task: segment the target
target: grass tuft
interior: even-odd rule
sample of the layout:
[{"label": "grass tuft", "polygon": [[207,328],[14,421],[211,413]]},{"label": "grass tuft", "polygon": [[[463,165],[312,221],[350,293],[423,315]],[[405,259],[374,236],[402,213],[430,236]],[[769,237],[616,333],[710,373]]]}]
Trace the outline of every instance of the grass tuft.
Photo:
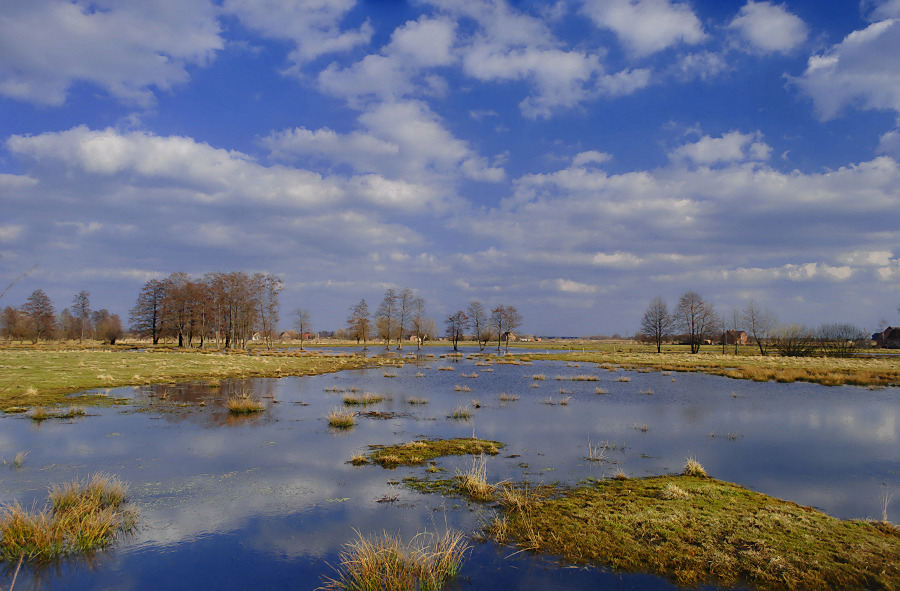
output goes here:
[{"label": "grass tuft", "polygon": [[690,476],[700,478],[706,478],[707,474],[702,465],[693,457],[688,457],[684,465],[682,474],[685,476]]},{"label": "grass tuft", "polygon": [[337,578],[328,578],[320,589],[354,591],[384,590],[399,591],[437,591],[456,578],[470,548],[462,533],[448,530],[442,537],[427,532],[419,533],[407,544],[398,535],[384,534],[364,538],[357,530],[358,539],[347,544],[341,555]]},{"label": "grass tuft", "polygon": [[340,408],[334,408],[328,416],[328,423],[330,427],[337,429],[348,429],[355,426],[355,412],[344,410]]},{"label": "grass tuft", "polygon": [[263,411],[265,407],[262,402],[248,394],[241,394],[228,397],[226,405],[230,413],[237,415],[250,414]]},{"label": "grass tuft", "polygon": [[52,487],[49,495],[48,508],[41,512],[29,512],[17,504],[5,506],[0,514],[0,560],[11,563],[21,559],[30,562],[46,563],[67,555],[78,554],[88,555],[111,545],[119,534],[133,531],[136,521],[136,514],[124,506],[127,500],[127,486],[115,477],[96,473],[91,479]]}]

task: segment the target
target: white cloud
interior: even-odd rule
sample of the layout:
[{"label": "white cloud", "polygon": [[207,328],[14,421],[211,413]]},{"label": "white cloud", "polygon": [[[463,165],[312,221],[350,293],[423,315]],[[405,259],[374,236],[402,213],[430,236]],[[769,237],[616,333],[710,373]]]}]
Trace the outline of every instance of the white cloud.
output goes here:
[{"label": "white cloud", "polygon": [[801,77],[793,79],[796,85],[812,98],[819,116],[824,120],[835,118],[842,109],[850,106],[865,109],[886,109],[900,112],[900,61],[894,58],[900,54],[900,20],[886,20],[875,23],[864,29],[851,33],[841,42],[823,54],[810,56],[806,70]]},{"label": "white cloud", "polygon": [[881,135],[877,149],[878,153],[890,155],[896,159],[900,159],[900,130],[892,130]]},{"label": "white cloud", "polygon": [[683,78],[689,79],[698,78],[702,80],[706,80],[716,76],[729,68],[727,63],[722,55],[714,52],[704,51],[705,52],[689,53],[681,58],[676,67],[677,72]]},{"label": "white cloud", "polygon": [[743,42],[749,45],[751,50],[763,53],[787,53],[799,45],[806,41],[808,33],[805,23],[797,16],[787,11],[783,5],[775,5],[770,2],[756,2],[750,0],[727,27],[737,32]]},{"label": "white cloud", "polygon": [[837,257],[838,262],[853,266],[873,266],[882,267],[891,265],[893,261],[893,254],[891,251],[880,250],[876,251],[857,251],[846,253]]},{"label": "white cloud", "polygon": [[368,44],[374,31],[368,21],[355,30],[341,31],[340,24],[344,17],[356,4],[356,0],[225,0],[222,10],[237,17],[248,27],[258,31],[268,38],[292,40],[296,46],[288,55],[293,64],[294,71],[322,55],[347,51],[361,44]]},{"label": "white cloud", "polygon": [[23,226],[15,224],[7,224],[5,225],[0,225],[0,243],[5,242],[13,242],[19,239],[23,232]]},{"label": "white cloud", "polygon": [[120,99],[146,105],[154,101],[153,89],[165,90],[188,81],[188,66],[205,66],[223,46],[213,3],[208,0],[157,0],[145,2],[32,0],[5,4],[0,19],[0,94],[19,100],[58,106],[65,102],[68,90],[73,83],[82,81],[94,84]]},{"label": "white cloud", "polygon": [[681,146],[673,151],[669,156],[674,159],[687,159],[699,165],[708,165],[744,161],[763,161],[768,159],[772,149],[763,142],[761,133],[746,134],[736,131],[732,131],[719,137],[704,136],[697,142]]},{"label": "white cloud", "polygon": [[644,56],[663,50],[680,43],[695,44],[702,42],[706,37],[701,23],[686,2],[672,2],[668,0],[584,0],[583,10],[598,27],[611,29],[615,32],[625,46],[638,56]]},{"label": "white cloud", "polygon": [[503,180],[505,174],[502,168],[491,166],[471,149],[467,143],[454,137],[442,124],[439,118],[423,103],[416,101],[378,104],[359,116],[359,122],[366,130],[343,135],[326,128],[314,131],[303,128],[279,132],[264,139],[263,143],[274,155],[282,158],[296,156],[322,156],[334,161],[350,164],[359,172],[376,172],[392,177],[427,183],[438,175],[445,181],[450,177],[463,177],[474,180],[495,181]]},{"label": "white cloud", "polygon": [[547,289],[566,293],[583,295],[596,293],[598,290],[598,286],[566,279],[558,278],[558,279],[542,281],[540,285],[543,289]]},{"label": "white cloud", "polygon": [[394,31],[390,42],[377,54],[369,54],[361,60],[347,67],[341,67],[334,62],[319,74],[318,79],[321,88],[328,93],[345,98],[354,106],[363,107],[366,99],[372,97],[384,101],[395,101],[412,94],[439,94],[445,90],[445,84],[440,77],[433,74],[415,79],[424,69],[450,65],[457,60],[452,51],[455,40],[455,23],[446,19],[432,19],[423,16],[416,21],[409,21]]},{"label": "white cloud", "polygon": [[581,167],[593,163],[600,164],[608,161],[612,158],[611,154],[598,152],[599,151],[590,150],[578,154],[573,158],[572,165],[575,167]]},{"label": "white cloud", "polygon": [[900,18],[900,0],[863,0],[863,6],[872,6],[870,18],[874,21],[896,18]]}]

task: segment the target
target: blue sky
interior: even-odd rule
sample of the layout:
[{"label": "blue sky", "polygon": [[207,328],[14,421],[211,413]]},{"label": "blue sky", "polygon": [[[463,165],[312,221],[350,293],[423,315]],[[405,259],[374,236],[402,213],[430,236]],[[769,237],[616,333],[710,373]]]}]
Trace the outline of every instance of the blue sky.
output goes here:
[{"label": "blue sky", "polygon": [[387,287],[412,287],[438,322],[473,299],[519,307],[528,333],[572,335],[634,333],[650,299],[660,294],[672,306],[684,291],[695,290],[726,316],[752,299],[787,323],[853,322],[871,332],[900,319],[900,0],[751,2],[711,0],[563,0],[558,2],[454,0],[75,0],[5,0],[0,9],[0,274],[5,284],[37,263],[37,269],[12,289],[0,304],[17,305],[40,286],[61,310],[79,290],[90,290],[93,304],[126,315],[143,283],[179,270],[198,276],[211,271],[271,272],[283,277],[282,318],[298,306],[310,309],[316,329],[337,329],[362,296],[375,306]]}]

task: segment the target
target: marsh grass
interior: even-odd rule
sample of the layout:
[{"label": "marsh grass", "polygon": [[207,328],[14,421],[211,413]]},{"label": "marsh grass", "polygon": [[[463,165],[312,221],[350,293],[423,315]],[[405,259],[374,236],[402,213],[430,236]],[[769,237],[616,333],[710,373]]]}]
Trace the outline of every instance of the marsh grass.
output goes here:
[{"label": "marsh grass", "polygon": [[401,444],[386,446],[375,445],[369,446],[373,451],[366,456],[369,461],[387,467],[392,467],[402,465],[419,465],[439,457],[455,455],[478,455],[483,454],[496,455],[505,444],[495,441],[478,439],[472,438],[434,439],[423,439]]},{"label": "marsh grass", "polygon": [[631,382],[630,377],[626,376],[623,376],[616,379],[617,382]]},{"label": "marsh grass", "polygon": [[48,562],[63,556],[74,554],[88,555],[109,546],[119,534],[133,532],[137,517],[135,512],[125,506],[127,499],[127,486],[115,477],[96,473],[91,479],[62,485],[56,485],[51,488],[47,508],[40,512],[29,512],[17,504],[4,506],[0,515],[0,560],[12,563],[22,557],[28,562]]},{"label": "marsh grass", "polygon": [[131,352],[122,347],[109,347],[85,349],[43,344],[36,347],[0,348],[0,383],[11,385],[0,391],[0,409],[6,410],[20,406],[30,407],[75,404],[86,406],[113,405],[127,402],[93,393],[78,395],[75,402],[69,394],[98,388],[198,381],[211,382],[233,378],[298,376],[328,373],[348,369],[398,365],[396,359],[268,351],[244,351],[226,352],[209,349],[182,350],[166,347],[154,347],[140,353]]},{"label": "marsh grass", "polygon": [[387,371],[383,373],[383,377],[388,378],[395,378],[397,377],[397,373],[395,372],[387,372]]},{"label": "marsh grass", "polygon": [[407,400],[408,404],[413,405],[424,405],[429,403],[427,402],[429,402],[427,398],[422,398],[412,397]]},{"label": "marsh grass", "polygon": [[610,394],[608,390],[598,386],[599,387],[595,387],[595,394],[600,395]]},{"label": "marsh grass", "polygon": [[571,381],[599,381],[599,376],[582,374],[571,377]]},{"label": "marsh grass", "polygon": [[366,406],[383,402],[386,398],[381,395],[366,392],[362,396],[352,395],[343,396],[343,404],[349,406]]},{"label": "marsh grass", "polygon": [[532,376],[532,380],[538,381],[542,381],[546,380],[546,376],[542,373],[540,374],[535,374]]},{"label": "marsh grass", "polygon": [[340,556],[340,564],[336,569],[338,578],[326,578],[324,585],[318,589],[353,591],[437,591],[457,577],[470,548],[461,532],[448,530],[441,536],[426,532],[417,534],[409,543],[404,543],[398,535],[384,533],[366,538],[357,531],[358,539],[347,544]]},{"label": "marsh grass", "polygon": [[667,577],[680,586],[691,587],[703,584],[769,589],[897,589],[900,582],[900,530],[884,523],[835,519],[820,512],[714,479],[685,476],[665,476],[646,478],[594,480],[569,489],[531,487],[498,494],[502,514],[487,527],[487,534],[500,542],[514,544],[522,549],[560,556],[565,564],[588,564],[632,572],[645,572]]},{"label": "marsh grass", "polygon": [[226,401],[226,406],[231,414],[236,415],[242,415],[251,414],[264,411],[265,407],[260,400],[245,393],[229,396]]},{"label": "marsh grass", "polygon": [[460,487],[465,494],[474,500],[483,501],[492,500],[496,486],[487,482],[487,476],[486,457],[482,454],[472,458],[472,464],[464,471],[457,471],[457,478]]},{"label": "marsh grass", "polygon": [[467,421],[472,417],[472,413],[468,406],[464,406],[458,405],[452,412],[448,417],[457,420],[463,420]]},{"label": "marsh grass", "polygon": [[499,400],[502,402],[516,401],[520,399],[521,398],[517,395],[513,395],[505,393],[501,393],[499,396]]},{"label": "marsh grass", "polygon": [[588,454],[585,458],[586,460],[594,462],[601,462],[605,460],[606,447],[600,444],[592,445],[590,439],[588,441]]},{"label": "marsh grass", "polygon": [[682,475],[698,478],[706,478],[707,474],[702,465],[693,457],[689,457],[684,463]]},{"label": "marsh grass", "polygon": [[356,423],[355,419],[356,415],[354,412],[338,408],[334,408],[327,417],[329,426],[333,428],[342,430],[354,427]]},{"label": "marsh grass", "polygon": [[471,392],[471,388],[468,386],[455,385],[454,390],[457,392]]}]

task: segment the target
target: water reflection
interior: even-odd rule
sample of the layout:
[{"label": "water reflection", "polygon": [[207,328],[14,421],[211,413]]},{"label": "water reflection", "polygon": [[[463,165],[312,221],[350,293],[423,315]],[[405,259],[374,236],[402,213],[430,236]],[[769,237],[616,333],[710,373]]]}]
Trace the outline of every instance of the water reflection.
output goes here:
[{"label": "water reflection", "polygon": [[[507,443],[501,454],[488,460],[488,479],[576,482],[586,477],[609,476],[620,470],[635,476],[679,471],[686,456],[696,456],[711,475],[846,518],[881,517],[880,495],[885,486],[900,490],[896,391],[737,381],[705,375],[612,371],[589,364],[574,366],[549,361],[516,366],[467,355],[463,357],[418,356],[396,370],[372,369],[309,377],[166,385],[115,390],[110,394],[135,398],[131,408],[90,410],[95,415],[72,421],[50,420],[38,427],[26,417],[0,418],[0,457],[10,459],[20,450],[30,450],[21,469],[0,468],[0,494],[4,502],[42,503],[49,483],[66,481],[98,471],[114,473],[132,485],[132,495],[142,514],[142,530],[93,568],[68,564],[59,572],[21,576],[15,588],[85,588],[316,587],[355,528],[362,532],[398,531],[405,536],[449,526],[474,531],[491,515],[491,507],[466,505],[458,499],[416,494],[397,485],[407,475],[422,475],[422,468],[355,467],[346,462],[372,444],[400,443],[423,437],[482,437]],[[558,568],[551,561],[484,544],[476,546],[464,572],[470,589],[673,588],[655,577]],[[338,432],[328,427],[327,416],[349,393],[383,395],[383,402],[360,408],[354,428]],[[224,404],[229,395],[250,392],[262,401],[266,410],[248,417],[232,417]],[[467,464],[467,458],[444,458],[438,463],[450,475]],[[605,446],[603,462],[589,462],[590,447]],[[457,407],[469,407],[469,420],[447,419]],[[898,519],[892,506],[888,518]]]}]

